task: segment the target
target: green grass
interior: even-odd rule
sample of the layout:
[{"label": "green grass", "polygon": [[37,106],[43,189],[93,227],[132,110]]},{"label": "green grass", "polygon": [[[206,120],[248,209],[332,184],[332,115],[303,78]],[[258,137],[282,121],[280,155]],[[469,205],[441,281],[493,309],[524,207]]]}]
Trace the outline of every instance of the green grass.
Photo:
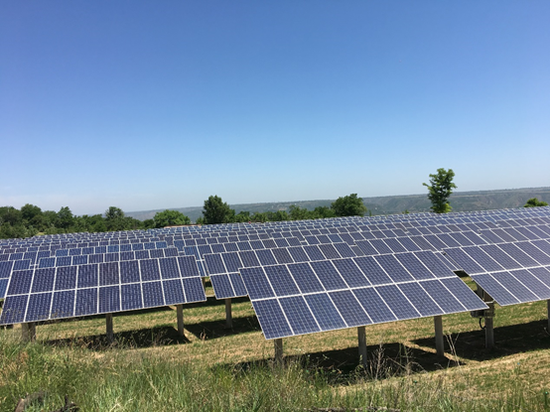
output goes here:
[{"label": "green grass", "polygon": [[100,317],[38,325],[36,342],[25,344],[20,342],[20,328],[0,330],[0,411],[13,411],[19,397],[42,391],[44,396],[30,405],[28,411],[49,411],[63,406],[65,394],[84,411],[291,411],[330,407],[348,409],[376,406],[409,411],[550,411],[548,392],[550,388],[550,340],[545,302],[497,308],[495,320],[496,349],[490,351],[484,350],[484,334],[476,321],[467,314],[448,315],[442,319],[447,337],[446,358],[438,358],[435,353],[433,318],[367,326],[368,369],[358,367],[357,330],[350,329],[284,339],[285,362],[282,366],[273,363],[273,342],[264,340],[249,302],[241,299],[233,304],[234,329],[225,329],[225,309],[223,303],[210,300],[204,304],[184,308],[185,339],[176,334],[176,311],[168,308],[114,316],[116,344],[108,345],[105,338],[105,319]]}]

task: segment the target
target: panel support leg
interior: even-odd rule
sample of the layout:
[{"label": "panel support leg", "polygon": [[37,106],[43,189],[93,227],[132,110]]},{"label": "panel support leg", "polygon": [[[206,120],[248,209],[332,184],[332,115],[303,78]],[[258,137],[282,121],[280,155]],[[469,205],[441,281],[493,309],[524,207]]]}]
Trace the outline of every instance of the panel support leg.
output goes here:
[{"label": "panel support leg", "polygon": [[434,316],[435,339],[436,351],[437,355],[443,357],[444,355],[444,338],[443,331],[442,316],[438,315],[440,316]]},{"label": "panel support leg", "polygon": [[178,334],[183,337],[184,335],[184,327],[183,308],[183,304],[178,304],[177,306],[176,304],[177,318],[177,326]]},{"label": "panel support leg", "polygon": [[106,313],[106,334],[108,343],[111,344],[114,342],[113,320],[113,315],[112,313],[108,313],[107,315]]},{"label": "panel support leg", "polygon": [[494,302],[486,302],[490,309],[486,311],[489,316],[485,316],[484,321],[485,319],[485,341],[487,349],[491,349],[495,346],[494,335],[493,319],[494,307]]},{"label": "panel support leg", "polygon": [[282,365],[283,361],[283,342],[282,338],[280,338],[274,340],[275,357],[275,361],[278,365]]},{"label": "panel support leg", "polygon": [[367,349],[366,334],[366,330],[365,326],[362,326],[357,328],[358,334],[358,342],[359,360],[361,365],[365,368],[367,367]]},{"label": "panel support leg", "polygon": [[232,319],[232,302],[230,298],[226,299],[225,300],[225,309],[226,319],[225,328],[230,330],[233,326]]},{"label": "panel support leg", "polygon": [[548,323],[548,331],[550,334],[550,299],[548,300],[547,301],[547,307]]},{"label": "panel support leg", "polygon": [[23,323],[22,326],[22,338],[23,342],[31,342],[36,340],[36,325],[33,321],[29,323]]}]

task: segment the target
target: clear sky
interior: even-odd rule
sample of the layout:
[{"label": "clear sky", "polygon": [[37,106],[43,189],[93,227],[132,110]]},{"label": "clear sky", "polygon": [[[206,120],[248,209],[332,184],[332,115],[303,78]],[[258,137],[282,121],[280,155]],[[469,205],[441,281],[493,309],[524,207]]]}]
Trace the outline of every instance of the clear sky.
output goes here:
[{"label": "clear sky", "polygon": [[201,205],[212,194],[231,204],[335,198],[357,192],[361,197],[428,193],[422,185],[439,167],[454,169],[458,191],[550,186],[550,1],[371,1],[367,0],[195,1],[36,1],[1,1],[0,7],[0,204],[19,208],[27,202],[55,212],[67,205],[77,215],[102,213],[112,205],[127,212]]}]

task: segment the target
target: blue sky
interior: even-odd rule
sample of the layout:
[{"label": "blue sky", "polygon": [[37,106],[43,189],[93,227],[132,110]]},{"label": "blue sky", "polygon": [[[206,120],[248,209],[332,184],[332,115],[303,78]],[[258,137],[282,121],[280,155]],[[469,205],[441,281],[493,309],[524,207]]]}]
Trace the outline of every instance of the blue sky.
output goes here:
[{"label": "blue sky", "polygon": [[126,212],[202,205],[209,195],[217,195],[230,204],[338,198],[354,192],[363,197],[425,193],[423,185],[438,168],[453,168],[458,191],[550,186],[550,1],[465,1],[461,2],[424,1],[149,1],[28,1],[0,3],[0,204],[20,208],[27,202],[52,211],[68,205],[75,214],[98,214],[115,205]]}]

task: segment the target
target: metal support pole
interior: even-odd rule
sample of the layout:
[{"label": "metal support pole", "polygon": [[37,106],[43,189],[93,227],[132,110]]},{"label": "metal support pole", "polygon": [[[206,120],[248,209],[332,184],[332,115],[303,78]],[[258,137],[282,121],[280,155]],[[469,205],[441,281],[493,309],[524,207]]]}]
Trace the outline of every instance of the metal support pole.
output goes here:
[{"label": "metal support pole", "polygon": [[232,318],[232,303],[231,298],[227,298],[229,299],[225,299],[225,308],[226,318],[225,329],[229,329],[233,327]]},{"label": "metal support pole", "polygon": [[436,351],[437,355],[443,357],[445,353],[444,350],[444,338],[443,331],[442,316],[440,315],[438,316],[434,316],[434,320],[435,336]]},{"label": "metal support pole", "polygon": [[548,324],[548,332],[550,332],[550,299],[548,300],[547,301],[547,308]]},{"label": "metal support pole", "polygon": [[36,324],[33,322],[29,323],[24,323],[20,326],[22,326],[22,338],[23,342],[28,342],[35,341],[36,339]]},{"label": "metal support pole", "polygon": [[494,311],[494,302],[486,302],[490,309],[485,311],[486,314],[485,319],[485,340],[487,349],[491,349],[495,346],[494,335],[493,321]]},{"label": "metal support pole", "polygon": [[106,330],[107,340],[109,344],[113,343],[114,341],[113,322],[113,315],[112,313],[108,313],[107,315],[106,313]]},{"label": "metal support pole", "polygon": [[365,326],[361,326],[357,328],[358,334],[358,340],[359,360],[361,365],[365,368],[367,367],[367,349],[366,334],[366,330]]},{"label": "metal support pole", "polygon": [[183,304],[178,304],[177,306],[176,304],[177,318],[177,324],[178,334],[183,337],[184,335],[184,327],[183,308]]},{"label": "metal support pole", "polygon": [[280,338],[274,340],[275,358],[275,362],[280,365],[282,365],[283,359],[283,342],[282,338]]}]

